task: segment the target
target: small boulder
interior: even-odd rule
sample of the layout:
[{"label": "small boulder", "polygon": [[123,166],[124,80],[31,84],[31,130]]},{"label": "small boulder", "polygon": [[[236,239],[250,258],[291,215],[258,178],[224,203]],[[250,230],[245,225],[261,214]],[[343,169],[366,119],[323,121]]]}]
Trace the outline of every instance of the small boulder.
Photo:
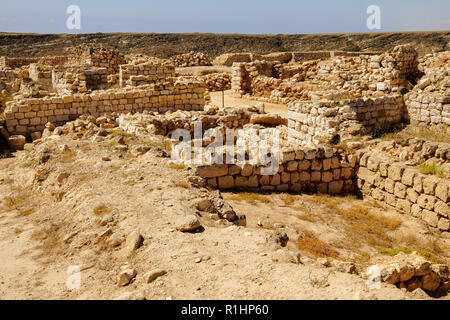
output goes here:
[{"label": "small boulder", "polygon": [[126,268],[119,273],[118,280],[118,285],[121,286],[125,286],[129,284],[136,276],[137,275],[137,271],[135,269],[131,268]]},{"label": "small boulder", "polygon": [[207,199],[200,199],[202,200],[198,200],[195,206],[197,210],[202,211],[209,212],[211,213],[215,211],[214,203],[211,200]]},{"label": "small boulder", "polygon": [[179,218],[176,223],[176,229],[182,232],[192,232],[196,230],[201,227],[200,221],[198,219],[195,215],[188,215]]},{"label": "small boulder", "polygon": [[8,144],[9,146],[13,151],[22,150],[24,149],[24,146],[26,142],[26,140],[25,136],[21,135],[13,135],[8,138]]},{"label": "small boulder", "polygon": [[250,123],[254,124],[258,124],[268,126],[272,126],[287,125],[287,120],[279,115],[277,114],[252,114],[250,119]]},{"label": "small boulder", "polygon": [[439,275],[434,272],[431,272],[423,276],[422,281],[422,288],[425,290],[430,291],[434,291],[438,289],[440,285],[440,280]]},{"label": "small boulder", "polygon": [[157,278],[162,276],[168,273],[166,272],[168,271],[161,269],[150,270],[145,276],[144,275],[146,283],[150,283],[157,279]]},{"label": "small boulder", "polygon": [[123,239],[121,235],[117,233],[113,233],[109,238],[108,237],[107,244],[112,247],[116,247],[122,244]]},{"label": "small boulder", "polygon": [[129,256],[130,255],[138,248],[140,247],[143,241],[143,237],[138,231],[134,231],[128,235],[125,242],[124,251],[125,255]]}]

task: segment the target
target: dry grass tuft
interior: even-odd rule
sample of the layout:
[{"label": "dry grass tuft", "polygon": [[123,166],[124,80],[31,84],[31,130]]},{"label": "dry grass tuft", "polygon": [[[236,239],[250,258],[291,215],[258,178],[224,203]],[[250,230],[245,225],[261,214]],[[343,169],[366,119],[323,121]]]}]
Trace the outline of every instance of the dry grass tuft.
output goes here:
[{"label": "dry grass tuft", "polygon": [[283,201],[285,206],[289,207],[293,205],[298,199],[296,196],[289,194],[282,194],[280,197],[282,201]]},{"label": "dry grass tuft", "polygon": [[408,125],[403,131],[404,132],[414,136],[418,138],[423,139],[429,141],[442,142],[446,143],[450,143],[450,137],[445,130],[439,130],[435,128],[432,129],[419,126]]},{"label": "dry grass tuft", "polygon": [[309,213],[302,213],[304,214],[300,214],[296,215],[297,218],[301,220],[311,222],[313,223],[318,221],[318,218],[315,216]]},{"label": "dry grass tuft", "polygon": [[190,184],[185,181],[175,181],[174,180],[173,185],[176,187],[188,189],[190,188]]},{"label": "dry grass tuft", "polygon": [[314,202],[322,205],[326,207],[327,209],[336,210],[341,203],[348,201],[354,200],[356,198],[352,195],[348,195],[344,197],[334,196],[324,194],[322,195],[311,195],[310,200]]},{"label": "dry grass tuft", "polygon": [[109,132],[115,136],[131,137],[133,135],[131,134],[126,132],[120,129],[113,129]]},{"label": "dry grass tuft", "polygon": [[100,216],[108,213],[112,211],[111,210],[108,206],[104,204],[100,204],[93,209],[93,213],[96,215]]},{"label": "dry grass tuft", "polygon": [[345,221],[346,223],[346,228],[348,239],[356,243],[363,241],[373,246],[389,246],[392,244],[393,240],[387,233],[398,229],[401,224],[399,219],[387,217],[381,214],[373,214],[368,211],[368,209],[360,206],[355,206],[349,209],[344,209],[338,208],[338,212]]},{"label": "dry grass tuft", "polygon": [[440,166],[438,164],[432,163],[433,164],[423,165],[419,167],[419,171],[423,174],[430,175],[435,175],[440,178],[445,178],[445,173],[444,169]]},{"label": "dry grass tuft", "polygon": [[333,247],[311,234],[309,234],[302,237],[300,237],[296,243],[297,247],[301,250],[304,250],[312,254],[316,257],[330,257],[335,259],[339,257],[339,252],[334,249]]},{"label": "dry grass tuft", "polygon": [[353,259],[355,262],[364,264],[369,262],[371,258],[370,254],[366,252],[361,250],[358,250],[354,252],[356,254]]},{"label": "dry grass tuft", "polygon": [[269,198],[267,196],[256,193],[242,192],[244,193],[239,193],[228,196],[228,200],[240,201],[244,201],[250,204],[255,205],[259,202],[265,203],[267,204],[271,202]]},{"label": "dry grass tuft", "polygon": [[169,168],[176,169],[178,170],[185,169],[185,164],[183,163],[179,163],[181,164],[169,164]]},{"label": "dry grass tuft", "polygon": [[445,264],[446,262],[445,260],[441,258],[436,254],[427,250],[421,249],[416,250],[408,247],[400,246],[399,247],[389,248],[382,248],[378,250],[379,253],[390,256],[395,256],[401,252],[406,254],[410,254],[416,251],[419,255],[423,257],[427,260],[433,263],[440,264]]}]

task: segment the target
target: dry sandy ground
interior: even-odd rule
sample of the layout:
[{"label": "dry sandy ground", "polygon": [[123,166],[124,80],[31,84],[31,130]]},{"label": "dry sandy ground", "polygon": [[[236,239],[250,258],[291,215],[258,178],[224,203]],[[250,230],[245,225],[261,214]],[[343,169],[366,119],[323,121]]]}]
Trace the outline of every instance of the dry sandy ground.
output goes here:
[{"label": "dry sandy ground", "polygon": [[202,75],[213,73],[230,73],[231,75],[231,67],[225,66],[197,66],[195,67],[179,67],[175,68],[176,73],[179,75],[193,75],[197,76]]},{"label": "dry sandy ground", "polygon": [[[339,272],[336,268],[323,268],[313,259],[304,259],[309,253],[296,250],[293,241],[299,222],[290,209],[283,206],[275,195],[273,202],[249,206],[239,201],[231,201],[238,212],[248,216],[248,227],[238,227],[222,220],[217,222],[202,212],[200,219],[205,231],[197,233],[183,233],[175,230],[177,218],[189,214],[195,214],[194,203],[203,197],[210,197],[211,191],[189,185],[187,181],[188,170],[169,168],[169,159],[161,156],[161,150],[155,146],[144,155],[134,156],[131,152],[117,149],[117,137],[92,140],[73,140],[69,134],[38,144],[33,152],[22,151],[15,153],[12,158],[0,159],[0,193],[2,200],[0,213],[0,298],[5,299],[113,299],[128,292],[147,299],[417,299],[425,297],[400,290],[392,285],[382,284],[380,289],[369,290],[361,276]],[[123,246],[112,247],[107,240],[114,236],[122,239],[134,231],[139,231],[144,237],[143,245],[130,256],[125,256]],[[138,270],[134,281],[126,287],[118,287],[117,275],[124,264]],[[67,268],[74,265],[81,267],[81,288],[70,291],[66,285],[68,277]],[[287,247],[282,248],[274,240],[275,229],[288,232],[292,239]],[[144,279],[144,273],[157,268],[166,270],[168,273],[149,284]],[[140,145],[153,145],[148,141],[141,141],[133,137],[125,137],[129,150]],[[306,196],[299,196],[297,204],[310,208],[319,208]],[[284,225],[267,228],[274,220]],[[412,230],[423,229],[414,220]],[[318,222],[318,230],[331,228]],[[263,227],[258,226],[257,220],[262,220]],[[295,261],[300,254],[302,263]]]},{"label": "dry sandy ground", "polygon": [[[257,100],[249,99],[242,98],[235,94],[230,90],[224,91],[224,97],[225,107],[237,106],[248,105],[254,105],[261,102]],[[277,104],[273,103],[263,102],[265,106],[265,111],[268,113],[274,113],[278,114],[283,117],[287,118],[288,110],[287,105],[283,104]],[[211,100],[211,104],[222,107],[222,92],[210,92]]]}]

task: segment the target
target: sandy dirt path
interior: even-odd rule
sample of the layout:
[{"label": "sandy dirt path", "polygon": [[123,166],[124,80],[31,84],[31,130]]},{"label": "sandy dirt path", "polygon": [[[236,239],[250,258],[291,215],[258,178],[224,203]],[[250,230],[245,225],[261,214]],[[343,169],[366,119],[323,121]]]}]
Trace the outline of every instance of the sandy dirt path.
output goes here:
[{"label": "sandy dirt path", "polygon": [[[241,98],[229,90],[224,92],[225,107],[229,106],[229,107],[233,106],[248,105],[254,105],[261,102],[261,101],[250,99]],[[273,103],[263,102],[265,106],[265,111],[268,113],[275,113],[287,118],[288,109],[287,105],[283,104],[277,104]],[[222,92],[210,92],[211,99],[211,103],[217,106],[222,106]]]}]

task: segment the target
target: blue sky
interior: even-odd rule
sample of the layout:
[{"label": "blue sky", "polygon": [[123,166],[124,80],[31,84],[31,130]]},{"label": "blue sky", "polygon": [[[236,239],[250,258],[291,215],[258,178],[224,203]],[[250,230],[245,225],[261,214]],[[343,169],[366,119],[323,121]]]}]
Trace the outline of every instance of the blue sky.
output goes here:
[{"label": "blue sky", "polygon": [[0,0],[0,31],[5,32],[70,33],[75,32],[66,28],[67,13],[66,8],[73,3],[81,8],[81,29],[75,33],[112,32],[171,32],[252,33],[264,34],[269,33],[329,33],[352,32],[373,32],[366,27],[367,14],[366,10],[369,5],[378,5],[381,9],[381,29],[375,31],[415,31],[450,30],[450,0],[444,0],[311,0],[163,0],[70,0]]}]

